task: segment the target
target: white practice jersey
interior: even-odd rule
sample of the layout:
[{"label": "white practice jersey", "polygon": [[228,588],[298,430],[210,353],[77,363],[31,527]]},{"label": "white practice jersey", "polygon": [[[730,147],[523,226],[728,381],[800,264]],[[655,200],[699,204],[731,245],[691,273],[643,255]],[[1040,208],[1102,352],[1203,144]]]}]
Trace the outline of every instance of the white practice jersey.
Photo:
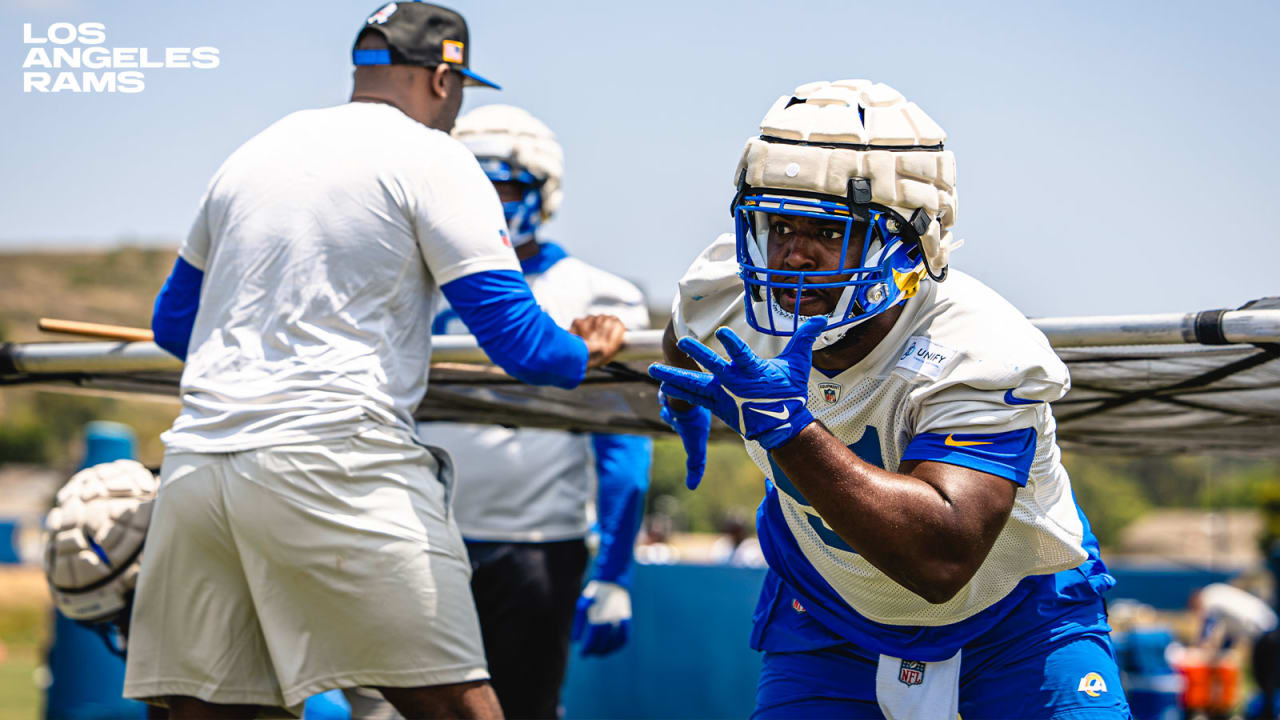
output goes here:
[{"label": "white practice jersey", "polygon": [[[453,505],[457,524],[467,540],[526,542],[543,542],[582,537],[590,530],[587,509],[593,498],[596,475],[590,434],[540,429],[521,429],[498,426],[442,423],[419,423],[418,433],[420,441],[446,449],[454,459],[456,479]],[[544,243],[539,255],[527,264],[526,278],[540,306],[560,325],[567,328],[575,318],[590,314],[610,314],[619,317],[629,330],[648,327],[648,313],[642,293],[631,283],[565,254],[556,245]],[[434,331],[455,334],[469,332],[455,313],[445,304],[433,324]]]},{"label": "white practice jersey", "polygon": [[[868,357],[832,377],[815,368],[810,375],[808,409],[862,459],[894,472],[905,458],[948,461],[1003,475],[1019,484],[1011,516],[976,575],[953,599],[935,606],[887,577],[838,538],[756,442],[746,442],[748,453],[771,481],[768,493],[776,493],[781,527],[770,527],[768,516],[760,530],[762,544],[785,556],[785,563],[770,562],[788,583],[802,588],[826,582],[852,610],[878,623],[913,626],[939,626],[960,622],[1001,600],[1026,576],[1053,573],[1078,566],[1086,559],[1083,528],[1055,439],[1055,423],[1048,403],[1062,397],[1070,386],[1067,370],[1039,331],[1007,301],[975,279],[953,269],[945,283],[926,281],[906,305],[893,329]],[[729,326],[763,356],[774,357],[789,339],[766,336],[751,329],[746,323],[733,235],[724,235],[702,253],[681,281],[672,316],[678,336],[692,336],[720,351],[712,333],[720,326]],[[960,457],[970,447],[996,444],[964,437],[998,435],[1025,438],[1025,468],[1013,472],[999,463]]]},{"label": "white practice jersey", "polygon": [[164,437],[167,448],[203,452],[228,452],[272,445],[345,437],[374,426],[395,426],[412,431],[412,414],[425,394],[431,350],[430,325],[438,286],[479,271],[519,269],[496,193],[471,153],[445,133],[427,128],[388,104],[354,103],[298,112],[281,119],[235,151],[213,177],[180,256],[205,274],[181,386],[182,412]]}]

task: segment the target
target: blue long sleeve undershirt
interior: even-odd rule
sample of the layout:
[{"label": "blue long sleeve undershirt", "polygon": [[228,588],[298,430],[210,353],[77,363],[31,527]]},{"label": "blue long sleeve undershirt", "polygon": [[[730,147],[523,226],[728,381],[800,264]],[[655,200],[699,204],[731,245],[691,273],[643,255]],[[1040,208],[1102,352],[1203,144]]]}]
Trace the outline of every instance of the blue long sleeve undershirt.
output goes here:
[{"label": "blue long sleeve undershirt", "polygon": [[592,579],[630,586],[635,541],[641,524],[644,502],[649,484],[652,449],[652,442],[648,437],[605,434],[594,434],[591,438],[596,459],[598,491],[597,508],[600,543]]},{"label": "blue long sleeve undershirt", "polygon": [[476,338],[479,345],[491,360],[509,374],[525,383],[540,385],[551,385],[567,389],[575,388],[585,376],[588,354],[585,342],[557,325],[539,306],[522,273],[512,270],[495,270],[471,274],[445,284],[441,289],[453,310]]},{"label": "blue long sleeve undershirt", "polygon": [[204,273],[179,256],[155,300],[151,325],[155,343],[168,352],[185,361],[199,302]]},{"label": "blue long sleeve undershirt", "polygon": [[[515,378],[531,384],[552,385],[568,389],[576,387],[584,377],[588,358],[587,346],[581,339],[560,328],[539,307],[522,274],[516,271],[486,271],[465,276],[444,285],[441,289],[454,310],[472,333],[489,358]],[[204,273],[179,257],[156,299],[153,312],[152,327],[156,344],[185,362],[199,300]]]}]

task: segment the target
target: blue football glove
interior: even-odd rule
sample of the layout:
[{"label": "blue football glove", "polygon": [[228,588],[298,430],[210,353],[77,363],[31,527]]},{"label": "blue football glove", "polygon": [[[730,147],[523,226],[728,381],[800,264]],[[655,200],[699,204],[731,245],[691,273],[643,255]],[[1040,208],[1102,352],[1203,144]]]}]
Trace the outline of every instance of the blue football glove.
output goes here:
[{"label": "blue football glove", "polygon": [[707,447],[711,421],[711,412],[705,408],[695,405],[687,411],[677,411],[670,407],[667,396],[659,390],[660,417],[679,435],[686,453],[686,487],[692,491],[697,488],[703,477],[706,465]]},{"label": "blue football glove", "polygon": [[622,647],[628,639],[631,620],[631,605],[629,591],[623,586],[614,583],[592,580],[584,589],[577,603],[571,636],[573,641],[581,643],[581,656],[608,655]]},{"label": "blue football glove", "polygon": [[721,327],[715,335],[729,355],[729,362],[692,337],[678,340],[678,347],[710,372],[697,372],[659,364],[650,365],[649,374],[662,382],[661,391],[670,397],[707,408],[747,439],[757,441],[767,450],[773,449],[793,438],[814,419],[807,408],[808,380],[812,364],[812,345],[827,325],[825,318],[812,318],[800,326],[779,356],[767,360],[759,357],[729,328]]}]

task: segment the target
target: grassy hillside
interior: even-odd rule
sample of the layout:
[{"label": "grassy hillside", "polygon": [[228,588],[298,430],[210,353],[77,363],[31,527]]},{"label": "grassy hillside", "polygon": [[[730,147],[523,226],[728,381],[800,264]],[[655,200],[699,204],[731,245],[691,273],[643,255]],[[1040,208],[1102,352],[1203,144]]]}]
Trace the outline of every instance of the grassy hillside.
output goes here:
[{"label": "grassy hillside", "polygon": [[123,247],[109,251],[5,254],[0,255],[0,338],[15,341],[51,340],[59,337],[38,332],[35,322],[43,316],[147,327],[149,323],[152,302],[176,257],[176,251],[165,249]]},{"label": "grassy hillside", "polygon": [[[0,340],[24,342],[67,340],[70,336],[43,334],[35,325],[41,316],[143,327],[149,326],[152,302],[177,255],[170,249],[123,247],[104,251],[0,254]],[[8,461],[39,462],[66,468],[78,462],[81,442],[78,435],[85,422],[96,419],[116,420],[132,425],[139,434],[139,450],[144,462],[158,465],[162,452],[157,435],[171,423],[177,405],[126,397],[90,397],[25,388],[0,389],[0,463]]]}]

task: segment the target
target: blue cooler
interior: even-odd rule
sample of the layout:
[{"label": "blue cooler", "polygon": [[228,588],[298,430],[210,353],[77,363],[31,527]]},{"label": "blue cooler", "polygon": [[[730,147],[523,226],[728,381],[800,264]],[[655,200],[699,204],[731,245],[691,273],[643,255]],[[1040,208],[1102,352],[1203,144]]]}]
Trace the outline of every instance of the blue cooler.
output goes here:
[{"label": "blue cooler", "polygon": [[1174,640],[1170,630],[1163,628],[1142,628],[1115,634],[1113,638],[1122,680],[1134,720],[1179,720],[1182,716],[1177,699],[1182,689],[1182,678],[1167,661],[1165,651]]}]

